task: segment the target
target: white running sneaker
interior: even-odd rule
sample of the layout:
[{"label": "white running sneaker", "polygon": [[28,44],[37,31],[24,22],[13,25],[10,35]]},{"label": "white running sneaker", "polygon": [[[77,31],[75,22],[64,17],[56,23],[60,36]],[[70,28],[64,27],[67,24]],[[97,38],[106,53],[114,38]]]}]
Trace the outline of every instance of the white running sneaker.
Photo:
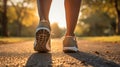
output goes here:
[{"label": "white running sneaker", "polygon": [[63,41],[63,51],[67,53],[67,52],[71,53],[72,52],[77,52],[78,50],[77,42],[75,36],[66,36],[64,40]]},{"label": "white running sneaker", "polygon": [[40,22],[36,30],[35,36],[34,49],[35,51],[42,52],[47,52],[51,50],[50,41],[51,43],[50,39],[50,35],[51,31],[50,24],[48,21],[44,20],[40,21]]}]

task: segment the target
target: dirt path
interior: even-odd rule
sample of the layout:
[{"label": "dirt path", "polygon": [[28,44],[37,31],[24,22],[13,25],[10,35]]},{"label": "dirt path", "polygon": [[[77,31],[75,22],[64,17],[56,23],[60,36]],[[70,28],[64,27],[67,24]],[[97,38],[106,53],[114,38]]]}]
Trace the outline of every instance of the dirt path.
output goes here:
[{"label": "dirt path", "polygon": [[96,42],[92,42],[84,40],[80,40],[78,41],[79,51],[76,53],[63,53],[62,50],[62,40],[58,39],[53,39],[52,42],[52,51],[49,53],[38,53],[33,50],[33,41],[24,42],[20,43],[10,44],[6,44],[0,45],[0,67],[32,67],[52,67],[50,66],[57,67],[120,67],[120,43],[108,43]]}]

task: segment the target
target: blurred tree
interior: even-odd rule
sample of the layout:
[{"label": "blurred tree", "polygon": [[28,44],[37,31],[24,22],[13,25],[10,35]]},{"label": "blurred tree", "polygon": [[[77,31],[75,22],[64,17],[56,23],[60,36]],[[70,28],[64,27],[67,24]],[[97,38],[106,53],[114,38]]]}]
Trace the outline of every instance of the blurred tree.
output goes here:
[{"label": "blurred tree", "polygon": [[8,23],[7,18],[7,1],[9,0],[5,0],[1,1],[3,2],[2,10],[3,9],[2,13],[1,26],[1,35],[4,36],[8,36],[8,32],[7,23]]},{"label": "blurred tree", "polygon": [[117,34],[120,35],[120,0],[114,0],[115,4],[116,11],[118,16],[118,22],[117,25],[118,23],[117,30]]},{"label": "blurred tree", "polygon": [[[82,11],[82,18],[86,18],[88,16],[97,12],[98,11],[100,11],[106,13],[111,17],[116,17],[116,10],[114,6],[114,0],[91,0],[87,1],[89,0],[84,0],[82,4],[81,13]],[[99,6],[98,7],[98,5],[99,5]]]},{"label": "blurred tree", "polygon": [[7,12],[8,21],[9,23],[13,23],[17,18],[17,16],[15,10],[13,6],[8,6],[8,9],[6,9],[10,12]]},{"label": "blurred tree", "polygon": [[3,29],[1,29],[2,17],[2,0],[0,0],[0,36],[2,32],[1,30]]},{"label": "blurred tree", "polygon": [[65,31],[65,29],[60,28],[57,23],[53,23],[51,26],[52,31],[50,32],[52,33],[51,36],[53,38],[59,38],[63,36]]},{"label": "blurred tree", "polygon": [[111,35],[115,33],[116,25],[116,20],[115,22],[116,15],[116,11],[114,5],[114,1],[110,0],[83,0],[81,8],[81,11],[82,15],[80,15],[80,19],[78,24],[83,24],[81,25],[77,25],[83,27],[83,29],[87,30],[85,31],[81,31],[84,32],[83,34],[87,33],[89,35]]},{"label": "blurred tree", "polygon": [[14,8],[15,10],[15,11],[17,18],[16,17],[15,21],[17,24],[18,25],[17,36],[21,36],[22,30],[23,25],[27,26],[32,25],[32,22],[36,21],[36,19],[32,19],[36,17],[35,15],[35,11],[36,9],[34,5],[36,4],[34,4],[35,0],[25,0],[17,2],[16,3],[11,0],[9,0]]},{"label": "blurred tree", "polygon": [[80,21],[82,22],[78,23],[75,29],[75,35],[79,37],[80,36],[85,36],[89,34],[88,32],[89,30],[89,25],[84,23],[85,22]]},{"label": "blurred tree", "polygon": [[89,27],[89,29],[87,33],[89,34],[87,35],[113,35],[115,33],[115,29],[114,29],[113,25],[115,25],[115,19],[110,17],[107,13],[104,13],[98,12],[96,13],[91,15],[85,19],[80,20],[84,22],[84,23],[89,25],[88,29]]}]

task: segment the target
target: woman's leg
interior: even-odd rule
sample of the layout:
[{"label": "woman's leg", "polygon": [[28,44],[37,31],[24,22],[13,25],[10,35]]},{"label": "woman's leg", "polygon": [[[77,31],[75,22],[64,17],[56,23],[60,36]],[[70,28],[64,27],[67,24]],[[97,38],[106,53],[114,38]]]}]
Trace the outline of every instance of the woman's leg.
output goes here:
[{"label": "woman's leg", "polygon": [[79,13],[80,8],[81,0],[65,0],[65,6],[66,16],[66,20],[67,24],[66,22],[67,26],[67,29],[66,36],[74,36],[74,31],[76,26]]},{"label": "woman's leg", "polygon": [[49,16],[49,12],[52,0],[37,0],[38,10],[39,15],[40,19],[40,21],[36,30],[36,34],[35,35],[36,37],[34,45],[34,50],[39,52],[43,51],[41,52],[46,52],[50,51],[50,47],[51,49],[50,44],[50,34],[51,28],[50,30]]},{"label": "woman's leg", "polygon": [[66,18],[67,30],[65,38],[63,41],[63,51],[66,52],[77,52],[78,50],[78,48],[76,40],[74,36],[74,31],[76,26],[79,13],[80,6],[81,0],[65,0],[65,4]]},{"label": "woman's leg", "polygon": [[38,10],[39,16],[41,21],[42,20],[48,20],[49,22],[49,13],[52,0],[37,0]]}]

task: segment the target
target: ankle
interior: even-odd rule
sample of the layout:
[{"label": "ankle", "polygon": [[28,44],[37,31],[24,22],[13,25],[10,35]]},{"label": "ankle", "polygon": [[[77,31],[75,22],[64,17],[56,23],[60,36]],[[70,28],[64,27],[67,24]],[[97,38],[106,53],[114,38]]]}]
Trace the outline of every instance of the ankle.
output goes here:
[{"label": "ankle", "polygon": [[75,34],[74,33],[70,34],[72,33],[66,33],[65,37],[66,36],[75,36]]}]

